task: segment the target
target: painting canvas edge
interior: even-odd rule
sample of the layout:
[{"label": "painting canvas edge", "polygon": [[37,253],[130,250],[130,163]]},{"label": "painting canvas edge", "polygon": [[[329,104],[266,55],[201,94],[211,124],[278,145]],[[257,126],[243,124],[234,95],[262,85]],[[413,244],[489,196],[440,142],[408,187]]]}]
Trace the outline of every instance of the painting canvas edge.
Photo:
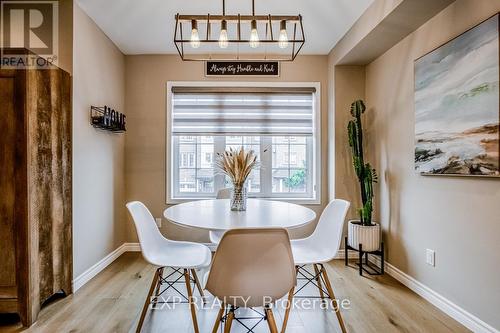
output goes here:
[{"label": "painting canvas edge", "polygon": [[[496,131],[497,143],[497,164],[496,169],[493,169],[495,173],[493,174],[483,174],[461,173],[431,172],[419,171],[417,163],[417,119],[417,109],[416,105],[417,100],[416,96],[417,88],[417,66],[418,62],[427,56],[459,39],[461,37],[477,28],[488,21],[496,17],[497,19],[496,37],[498,48],[498,53],[496,66],[499,68],[497,81],[500,82],[500,12],[498,12],[456,36],[443,43],[422,55],[414,60],[414,101],[415,124],[414,162],[414,169],[419,175],[426,176],[470,177],[483,178],[493,178],[500,179],[500,128]],[[496,95],[498,106],[497,114],[498,118],[498,122],[500,125],[500,87],[497,86]]]}]

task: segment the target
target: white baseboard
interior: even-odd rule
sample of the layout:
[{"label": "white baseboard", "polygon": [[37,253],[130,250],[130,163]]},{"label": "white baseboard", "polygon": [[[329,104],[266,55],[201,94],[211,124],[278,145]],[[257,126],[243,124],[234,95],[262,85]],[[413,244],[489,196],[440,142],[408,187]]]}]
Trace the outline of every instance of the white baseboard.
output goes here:
[{"label": "white baseboard", "polygon": [[[472,331],[478,333],[500,333],[500,331],[491,326],[438,293],[422,283],[400,270],[391,264],[387,262],[385,264],[385,272],[414,292],[463,325]],[[370,262],[380,266],[380,260],[378,257],[370,256]]]},{"label": "white baseboard", "polygon": [[124,252],[139,252],[141,251],[140,244],[138,243],[125,243],[122,245],[124,248]]},{"label": "white baseboard", "polygon": [[99,273],[103,270],[115,260],[122,254],[126,251],[125,243],[117,248],[91,267],[77,277],[73,279],[73,292],[75,292],[79,289]]},{"label": "white baseboard", "polygon": [[[345,250],[343,249],[339,249],[337,253],[337,254],[334,259],[342,260],[345,259]],[[348,259],[358,259],[359,257],[359,256],[358,252],[354,251],[349,251],[348,255]]]}]

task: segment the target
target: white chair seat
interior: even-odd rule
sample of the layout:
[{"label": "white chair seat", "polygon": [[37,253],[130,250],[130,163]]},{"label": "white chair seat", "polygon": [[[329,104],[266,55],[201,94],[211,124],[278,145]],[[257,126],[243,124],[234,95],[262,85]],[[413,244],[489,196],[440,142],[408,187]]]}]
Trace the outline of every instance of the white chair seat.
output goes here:
[{"label": "white chair seat", "polygon": [[[323,264],[335,258],[340,246],[344,222],[350,203],[339,199],[335,199],[326,206],[313,233],[309,237],[291,241],[291,247],[294,259],[295,265],[300,266],[313,265],[315,272],[313,276],[310,272],[307,276],[299,271],[305,268],[299,267],[296,272],[309,280],[307,283],[314,282],[320,291],[320,297],[324,298],[323,289],[321,286],[323,280],[328,291],[328,296],[332,301],[335,307],[337,303],[325,268]],[[337,305],[336,313],[342,332],[346,333],[346,329],[339,309]]]},{"label": "white chair seat", "polygon": [[330,260],[334,259],[340,247],[344,222],[350,203],[339,199],[335,199],[329,203],[322,213],[315,229],[309,237],[301,239],[292,240],[291,245],[296,265],[317,264],[329,262]]},{"label": "white chair seat", "polygon": [[294,260],[296,265],[304,265],[314,263],[324,263],[329,262],[332,258],[331,252],[323,250],[312,245],[310,241],[306,238],[307,239],[303,239],[291,240],[292,254],[293,252]]},{"label": "white chair seat", "polygon": [[217,245],[219,244],[221,239],[224,234],[224,231],[209,231],[209,238],[211,242],[212,243]]},{"label": "white chair seat", "polygon": [[148,260],[151,264],[161,267],[185,268],[188,269],[198,269],[208,267],[211,262],[211,252],[208,247],[201,244],[187,242],[167,240],[163,251],[157,251],[150,253]]},{"label": "white chair seat", "polygon": [[[224,236],[224,231],[209,231],[209,238],[212,244],[214,245],[213,248],[216,248],[222,238],[223,234]],[[217,194],[216,199],[229,199],[231,196],[231,188],[224,188],[219,190]]]}]

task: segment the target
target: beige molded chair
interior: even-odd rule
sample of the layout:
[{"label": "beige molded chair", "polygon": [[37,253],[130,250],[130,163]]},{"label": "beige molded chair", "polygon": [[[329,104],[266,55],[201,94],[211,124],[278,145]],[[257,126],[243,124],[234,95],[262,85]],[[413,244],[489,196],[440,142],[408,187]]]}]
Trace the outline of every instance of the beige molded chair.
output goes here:
[{"label": "beige molded chair", "polygon": [[288,234],[285,229],[277,228],[269,228],[267,229],[235,229],[227,231],[223,236],[216,252],[206,285],[206,289],[221,301],[223,305],[220,310],[212,332],[217,332],[227,307],[231,308],[225,321],[224,333],[229,333],[235,316],[235,308],[242,307],[250,308],[257,307],[264,307],[269,328],[271,332],[278,332],[273,314],[270,306],[277,300],[288,294],[288,301],[283,327],[286,327],[291,301],[296,283],[296,272]]}]

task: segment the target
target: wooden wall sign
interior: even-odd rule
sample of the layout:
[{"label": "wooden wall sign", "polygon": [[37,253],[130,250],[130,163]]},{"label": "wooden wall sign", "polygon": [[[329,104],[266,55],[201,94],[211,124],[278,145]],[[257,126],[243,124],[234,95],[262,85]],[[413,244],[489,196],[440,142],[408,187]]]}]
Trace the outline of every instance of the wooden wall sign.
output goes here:
[{"label": "wooden wall sign", "polygon": [[205,72],[206,76],[254,76],[279,77],[279,61],[206,61]]}]

